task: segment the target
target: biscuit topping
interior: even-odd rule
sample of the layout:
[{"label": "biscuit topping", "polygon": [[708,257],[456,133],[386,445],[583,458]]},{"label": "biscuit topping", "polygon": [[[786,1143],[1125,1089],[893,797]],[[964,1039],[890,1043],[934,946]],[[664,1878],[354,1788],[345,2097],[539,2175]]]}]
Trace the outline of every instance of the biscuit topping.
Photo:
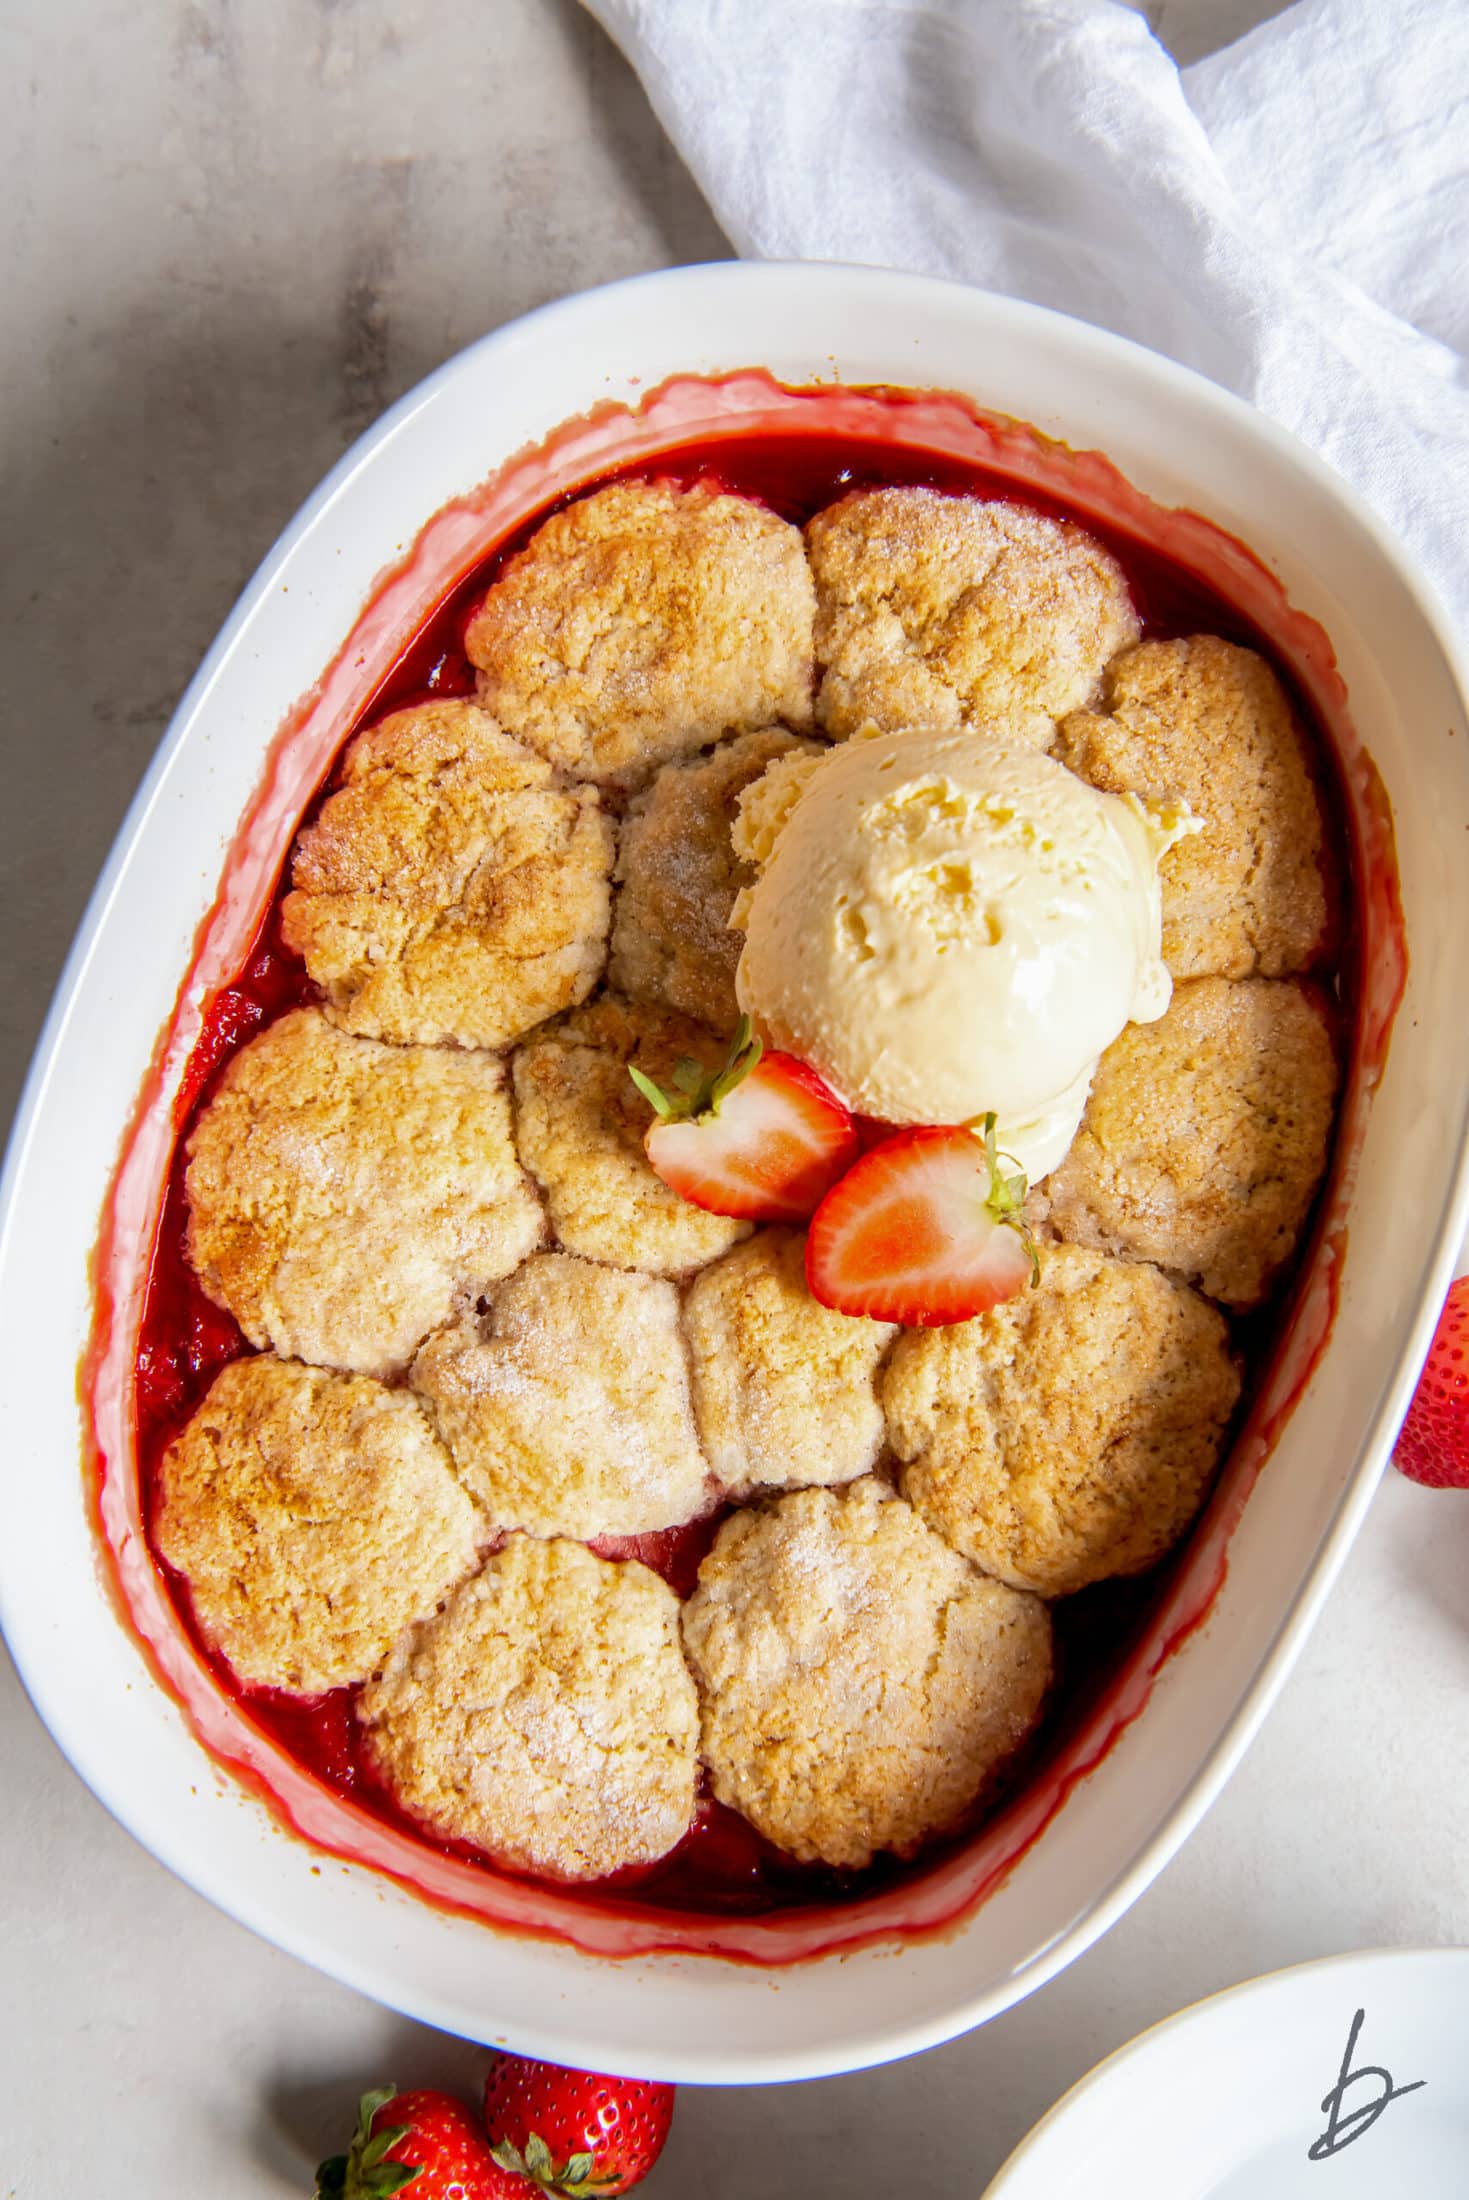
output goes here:
[{"label": "biscuit topping", "polygon": [[479,1846],[515,1868],[565,1880],[595,1879],[664,1855],[686,1832],[694,1810],[698,1713],[694,1688],[678,1645],[678,1602],[664,1583],[640,1564],[608,1562],[575,1542],[514,1536],[454,1595],[441,1614],[401,1640],[380,1678],[363,1692],[357,1707],[369,1754],[402,1806],[439,1835]]},{"label": "biscuit topping", "polygon": [[169,1183],[136,1367],[147,1532],[199,1649],[253,1692],[258,1724],[358,1804],[518,1874],[585,1883],[629,1872],[598,1903],[746,1913],[873,1892],[843,1876],[967,1831],[1015,1777],[1061,1670],[1088,1666],[1106,1625],[1130,1641],[1152,1588],[1067,1599],[1158,1565],[1206,1504],[1262,1325],[1235,1321],[1280,1290],[1329,1159],[1339,1068],[1331,957],[1344,930],[1307,726],[1266,657],[1206,633],[1141,639],[1135,602],[1208,624],[1209,590],[1008,494],[875,485],[873,452],[816,441],[792,470],[763,428],[663,480],[617,478],[577,495],[448,594],[334,767],[247,968],[207,1009],[181,1175]]},{"label": "biscuit topping", "polygon": [[468,702],[440,702],[397,713],[358,737],[346,754],[340,786],[298,842],[282,918],[284,936],[326,991],[333,1016],[345,1029],[393,1041],[498,1047],[587,996],[602,971],[609,920],[613,830],[594,789],[559,787],[551,768]]},{"label": "biscuit topping", "polygon": [[484,1316],[466,1319],[429,1340],[414,1363],[410,1380],[430,1412],[466,1484],[498,1527],[589,1538],[634,1536],[675,1526],[708,1509],[707,1468],[695,1432],[674,1286],[662,1279],[599,1266],[560,1252],[535,1255],[490,1294]]},{"label": "biscuit topping", "polygon": [[844,1491],[805,1489],[729,1519],[700,1571],[699,1588],[684,1610],[683,1634],[701,1693],[704,1752],[717,1796],[748,1816],[767,1838],[801,1858],[860,1868],[883,1848],[908,1853],[958,1820],[1035,1724],[1051,1675],[1050,1622],[1044,1604],[981,1575],[927,1529],[908,1505],[868,1477]]},{"label": "biscuit topping", "polygon": [[799,531],[753,500],[698,487],[628,480],[583,497],[546,521],[495,581],[466,633],[465,650],[480,672],[480,698],[506,728],[555,764],[610,786],[632,786],[671,758],[707,747],[723,735],[783,722],[798,732],[811,726],[813,587]]},{"label": "biscuit topping", "polygon": [[282,1017],[236,1055],[194,1129],[188,1147],[189,1253],[205,1289],[232,1312],[250,1341],[288,1357],[380,1375],[396,1371],[460,1300],[509,1272],[542,1237],[543,1214],[515,1155],[503,1068],[496,1056],[424,1047],[396,1047],[342,1033],[319,1010],[302,1008]]},{"label": "biscuit topping", "polygon": [[1078,527],[1007,502],[944,494],[928,487],[892,487],[855,491],[815,517],[807,532],[817,591],[816,651],[824,667],[817,714],[826,731],[843,738],[871,719],[884,731],[911,728],[940,731],[999,723],[1039,748],[1048,745],[1056,720],[1089,700],[1109,659],[1138,636],[1137,620],[1122,571],[1099,543]]},{"label": "biscuit topping", "polygon": [[488,1532],[415,1400],[366,1378],[340,1376],[261,1355],[227,1365],[162,1462],[154,1536],[161,1554],[188,1582],[196,1617],[205,1635],[243,1681],[308,1695],[365,1680],[376,1670],[406,1625],[427,1615],[475,1563],[476,1545]]}]

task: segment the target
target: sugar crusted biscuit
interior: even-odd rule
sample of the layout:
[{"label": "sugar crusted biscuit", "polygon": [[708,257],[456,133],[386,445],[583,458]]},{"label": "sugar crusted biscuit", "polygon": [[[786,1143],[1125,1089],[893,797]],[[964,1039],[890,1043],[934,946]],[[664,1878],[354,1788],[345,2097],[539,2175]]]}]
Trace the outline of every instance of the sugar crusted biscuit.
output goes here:
[{"label": "sugar crusted biscuit", "polygon": [[1261,656],[1212,635],[1143,644],[1117,657],[1105,675],[1103,700],[1096,710],[1077,712],[1063,722],[1054,752],[1067,766],[1104,791],[1187,801],[1203,827],[1168,850],[1161,862],[1164,958],[1174,976],[1281,976],[1309,969],[1329,934],[1322,817],[1302,735],[1280,682]]},{"label": "sugar crusted biscuit", "polygon": [[345,755],[339,787],[298,841],[282,917],[284,935],[326,993],[333,1019],[350,1031],[393,1041],[500,1047],[586,997],[602,973],[610,914],[614,833],[594,788],[560,788],[548,763],[501,731],[488,714],[465,701],[443,701],[399,711],[357,737]]},{"label": "sugar crusted biscuit", "polygon": [[817,706],[819,723],[834,736],[847,736],[870,718],[883,731],[1001,726],[1010,738],[1048,745],[1057,720],[1089,700],[1110,657],[1137,638],[1138,624],[1123,573],[1103,547],[1079,528],[1020,506],[917,486],[856,490],[811,519],[806,537],[817,589],[816,654],[823,671]]},{"label": "sugar crusted biscuit", "polygon": [[1048,1183],[1051,1222],[1061,1237],[1155,1261],[1199,1282],[1204,1292],[1234,1308],[1258,1305],[1296,1244],[1328,1158],[1337,1076],[1335,1053],[1320,1004],[1309,990],[1288,980],[1200,978],[1177,985],[1167,1014],[1155,1024],[1129,1026],[1102,1058],[1077,1138]]},{"label": "sugar crusted biscuit", "polygon": [[1036,1724],[1051,1676],[1051,1622],[1044,1602],[981,1575],[928,1529],[911,1508],[868,1476],[843,1490],[805,1489],[731,1516],[722,1527],[683,1614],[684,1642],[701,1692],[703,1753],[717,1798],[744,1814],[766,1838],[804,1860],[860,1869],[883,1849],[907,1855],[960,1820]]},{"label": "sugar crusted biscuit", "polygon": [[883,1446],[884,1424],[876,1386],[877,1369],[896,1327],[824,1308],[810,1293],[804,1274],[805,1235],[790,1229],[765,1229],[699,1274],[688,1291],[684,1313],[698,1426],[713,1472],[731,1495],[744,1496],[759,1488],[842,1483],[865,1474],[875,1465]]},{"label": "sugar crusted biscuit", "polygon": [[514,1536],[453,1597],[443,1612],[400,1642],[380,1677],[359,1698],[358,1711],[370,1755],[399,1804],[436,1834],[477,1846],[515,1868],[568,1881],[596,1879],[628,1866],[653,1862],[676,1844],[691,1823],[695,1801],[698,1713],[694,1687],[680,1651],[678,1599],[658,1577],[636,1562],[610,1563],[575,1542]]},{"label": "sugar crusted biscuit", "polygon": [[906,1333],[894,1348],[881,1388],[907,1499],[938,1534],[991,1575],[1048,1597],[1066,1595],[1104,1577],[1141,1571],[1164,1555],[1191,1522],[1207,1489],[1240,1385],[1223,1318],[1205,1299],[1151,1266],[1064,1244],[1043,1247],[1040,1283],[978,1319],[944,1328]]},{"label": "sugar crusted biscuit", "polygon": [[473,1567],[484,1526],[417,1403],[367,1377],[338,1375],[261,1355],[227,1364],[163,1460],[153,1534],[158,1551],[187,1580],[198,1624],[241,1681],[307,1695],[364,1681],[376,1671],[405,1627],[426,1617]]},{"label": "sugar crusted biscuit", "polygon": [[676,1290],[667,1280],[593,1264],[563,1253],[536,1254],[489,1295],[487,1312],[433,1336],[417,1355],[411,1377],[466,1484],[498,1527],[590,1539],[663,1530],[693,1518],[709,1505],[708,1470],[695,1432]]},{"label": "sugar crusted biscuit", "polygon": [[752,883],[755,870],[737,856],[730,841],[740,796],[776,758],[820,753],[780,728],[766,728],[720,744],[708,756],[665,766],[631,805],[623,824],[617,870],[619,885],[611,941],[610,982],[622,992],[695,1016],[719,1032],[732,1031],[739,1018],[733,979],[742,941],[728,922],[738,894]]},{"label": "sugar crusted biscuit", "polygon": [[340,1032],[318,1009],[289,1011],[235,1056],[188,1142],[189,1256],[208,1294],[232,1313],[251,1342],[285,1356],[376,1375],[394,1371],[461,1300],[513,1269],[543,1234],[542,1212],[516,1158],[503,1068],[493,1055],[386,1044]]},{"label": "sugar crusted biscuit", "polygon": [[664,482],[623,481],[583,497],[546,521],[496,579],[466,633],[465,650],[480,672],[479,697],[511,732],[575,775],[626,787],[672,757],[708,746],[723,735],[783,721],[799,731],[811,725],[813,589],[799,530],[749,498]]},{"label": "sugar crusted biscuit", "polygon": [[701,1267],[750,1232],[750,1224],[704,1211],[685,1201],[659,1178],[647,1160],[642,1141],[653,1112],[627,1075],[632,1062],[666,1088],[681,1057],[698,1058],[707,1068],[722,1059],[727,1046],[704,1026],[647,1004],[628,1003],[609,993],[519,1048],[513,1060],[517,1139],[522,1158],[544,1192],[555,1231],[566,1250],[615,1266],[680,1276]]}]

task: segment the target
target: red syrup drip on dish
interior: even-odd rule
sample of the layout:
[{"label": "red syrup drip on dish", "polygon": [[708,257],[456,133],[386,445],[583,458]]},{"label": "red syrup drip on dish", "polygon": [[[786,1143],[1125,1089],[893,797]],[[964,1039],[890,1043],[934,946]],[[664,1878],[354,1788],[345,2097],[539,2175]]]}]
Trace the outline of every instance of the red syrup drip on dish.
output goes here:
[{"label": "red syrup drip on dish", "polygon": [[[836,1929],[843,1906],[911,1888],[916,1924],[879,1902],[873,1932],[942,1930],[965,1915],[1015,1863],[1146,1700],[1153,1675],[1207,1614],[1226,1573],[1228,1530],[1329,1336],[1342,1234],[1339,1227],[1302,1253],[1303,1265],[1324,1249],[1328,1272],[1265,1417],[1240,1443],[1251,1454],[1217,1511],[1227,1517],[1141,1581],[1105,1583],[1056,1606],[1058,1681],[1045,1727],[978,1824],[1015,1801],[1015,1835],[952,1903],[941,1895],[976,1828],[965,1827],[910,1866],[886,1858],[860,1874],[806,1867],[768,1846],[745,1822],[705,1796],[687,1838],[662,1862],[582,1889],[558,1888],[560,1925],[501,1915],[500,1922],[577,1939],[576,1912],[605,1913],[608,1927],[583,1940],[606,1954],[674,1944],[777,1963],[856,1943]],[[411,701],[473,693],[463,630],[493,574],[553,509],[616,475],[707,482],[758,498],[797,523],[852,486],[901,482],[1007,500],[1080,522],[1118,557],[1149,639],[1206,631],[1256,647],[1273,663],[1314,735],[1316,768],[1346,888],[1352,843],[1332,749],[1293,669],[1258,624],[1199,572],[1105,515],[1113,507],[1136,523],[1140,500],[1105,461],[1036,443],[1022,462],[1084,485],[1086,510],[1008,472],[941,450],[903,448],[883,428],[869,436],[822,432],[820,413],[845,420],[853,402],[916,410],[905,393],[794,393],[806,409],[799,429],[767,434],[741,431],[671,448],[626,466],[607,465],[528,517],[450,586],[358,714],[350,732]],[[177,1139],[139,1323],[133,1401],[144,1519],[161,1454],[225,1362],[248,1349],[232,1321],[204,1296],[187,1261],[184,1150],[191,1125],[233,1052],[284,1009],[316,995],[301,965],[278,941],[279,878],[274,898],[233,981],[210,999],[173,1108]],[[238,1687],[198,1636],[181,1585],[170,1584],[176,1614],[224,1693],[316,1780],[434,1852],[509,1878],[472,1851],[435,1840],[405,1820],[364,1763],[346,1689],[309,1703]],[[1343,890],[1343,920],[1330,942],[1336,966],[1318,973],[1355,1038],[1354,1079],[1370,1082],[1380,1069],[1396,997],[1390,983],[1378,989],[1369,1051],[1355,1009],[1361,941]],[[1358,894],[1402,957],[1388,812],[1370,765],[1359,759],[1358,807],[1372,822]],[[1187,541],[1190,557],[1238,580],[1272,617],[1279,590],[1230,539],[1183,514],[1157,513],[1159,533]],[[597,1546],[608,1556],[641,1558],[686,1595],[718,1524],[719,1515],[681,1530]],[[82,1378],[96,1404],[113,1304],[110,1282],[121,1220],[116,1191],[98,1248],[98,1321]],[[775,1953],[748,1934],[718,1938],[714,1921],[790,1910],[812,1923]],[[1294,1288],[1285,1288],[1270,1315],[1241,1333],[1250,1367],[1247,1399],[1291,1313]],[[475,1913],[476,1905],[433,1873],[375,1857],[431,1900]],[[307,1815],[253,1758],[235,1758],[246,1778],[303,1831]],[[1311,673],[1339,708],[1339,685],[1320,634],[1281,604],[1316,654]],[[670,1937],[633,1931],[620,1943],[614,1920],[665,1918]],[[149,1632],[144,1637],[162,1676],[177,1689],[178,1666]],[[1003,425],[991,439],[1013,457],[1026,433]],[[383,582],[383,601],[411,570],[412,560]],[[101,1501],[103,1535],[116,1553],[119,1542]],[[133,1134],[146,1122],[150,1093],[145,1086]],[[309,721],[311,698],[281,737]],[[107,1459],[99,1435],[96,1464],[105,1484]],[[343,1834],[348,1854],[370,1852]]]}]

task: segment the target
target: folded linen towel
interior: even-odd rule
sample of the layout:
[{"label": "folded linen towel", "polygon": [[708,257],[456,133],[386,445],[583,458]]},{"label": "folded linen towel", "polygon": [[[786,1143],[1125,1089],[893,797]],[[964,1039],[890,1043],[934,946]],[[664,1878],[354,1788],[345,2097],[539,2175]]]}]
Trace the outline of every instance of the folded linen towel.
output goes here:
[{"label": "folded linen towel", "polygon": [[1461,629],[1469,631],[1469,373],[1469,11],[1461,0],[1303,0],[1215,56],[1180,72],[1139,14],[1113,0],[586,0],[638,69],[653,104],[735,246],[744,256],[859,261],[947,275],[1067,311],[1168,353],[1249,399],[1321,452],[1416,550]]}]

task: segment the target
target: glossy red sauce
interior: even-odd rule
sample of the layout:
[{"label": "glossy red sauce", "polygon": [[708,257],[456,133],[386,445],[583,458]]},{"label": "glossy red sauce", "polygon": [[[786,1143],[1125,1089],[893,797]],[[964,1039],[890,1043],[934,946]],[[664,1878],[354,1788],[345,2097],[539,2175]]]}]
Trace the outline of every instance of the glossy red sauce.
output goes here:
[{"label": "glossy red sauce", "polygon": [[[888,1859],[859,1874],[804,1867],[764,1843],[745,1822],[706,1797],[692,1831],[668,1859],[586,1889],[540,1888],[413,1828],[378,1785],[357,1746],[349,1690],[309,1703],[238,1687],[195,1632],[183,1587],[137,1547],[160,1456],[225,1362],[248,1349],[234,1323],[202,1294],[184,1253],[183,1148],[191,1125],[233,1053],[284,1008],[315,995],[303,968],[279,941],[278,906],[295,826],[330,787],[333,762],[356,728],[418,697],[473,692],[462,632],[495,569],[554,507],[588,485],[579,471],[464,563],[376,680],[362,632],[381,634],[380,604],[434,576],[414,571],[436,529],[479,509],[516,469],[431,523],[404,568],[390,577],[322,685],[281,732],[261,796],[234,853],[261,906],[247,944],[196,999],[191,1032],[187,981],[122,1163],[98,1253],[98,1317],[84,1378],[96,1428],[100,1520],[130,1617],[209,1747],[229,1760],[299,1832],[392,1872],[441,1904],[618,1954],[669,1946],[782,1962],[896,1931],[938,1930],[966,1914],[1015,1862],[1142,1705],[1162,1664],[1206,1616],[1226,1572],[1228,1537],[1263,1461],[1327,1340],[1344,1244],[1342,1217],[1365,1098],[1379,1073],[1405,968],[1387,802],[1351,731],[1328,645],[1245,549],[1195,516],[1152,507],[1095,454],[1074,454],[954,399],[853,392],[786,393],[743,377],[781,425],[670,445],[617,466],[617,421],[597,480],[628,471],[677,480],[712,479],[800,521],[854,484],[902,481],[1018,501],[1084,522],[1121,562],[1149,637],[1208,631],[1249,644],[1273,661],[1311,732],[1338,865],[1338,917],[1319,972],[1351,1057],[1336,1158],[1300,1268],[1271,1311],[1238,1332],[1250,1363],[1243,1423],[1211,1508],[1179,1553],[1142,1581],[1106,1583],[1055,1605],[1059,1678],[1046,1724],[986,1816],[906,1867]],[[346,665],[362,675],[355,709],[339,718],[323,777],[283,795],[280,770],[322,717],[323,700]],[[609,1556],[638,1556],[686,1595],[718,1521],[597,1547]],[[202,935],[196,980],[226,916],[241,930],[229,876]],[[146,1163],[167,1159],[162,1201],[147,1228]],[[677,383],[622,420],[636,426],[663,402],[710,385]],[[556,441],[518,466],[553,480]],[[119,1436],[131,1430],[137,1478],[129,1487]],[[269,822],[274,873],[262,861],[262,818]],[[137,1319],[129,1357],[124,1291]],[[959,448],[933,447],[936,424]]]}]

